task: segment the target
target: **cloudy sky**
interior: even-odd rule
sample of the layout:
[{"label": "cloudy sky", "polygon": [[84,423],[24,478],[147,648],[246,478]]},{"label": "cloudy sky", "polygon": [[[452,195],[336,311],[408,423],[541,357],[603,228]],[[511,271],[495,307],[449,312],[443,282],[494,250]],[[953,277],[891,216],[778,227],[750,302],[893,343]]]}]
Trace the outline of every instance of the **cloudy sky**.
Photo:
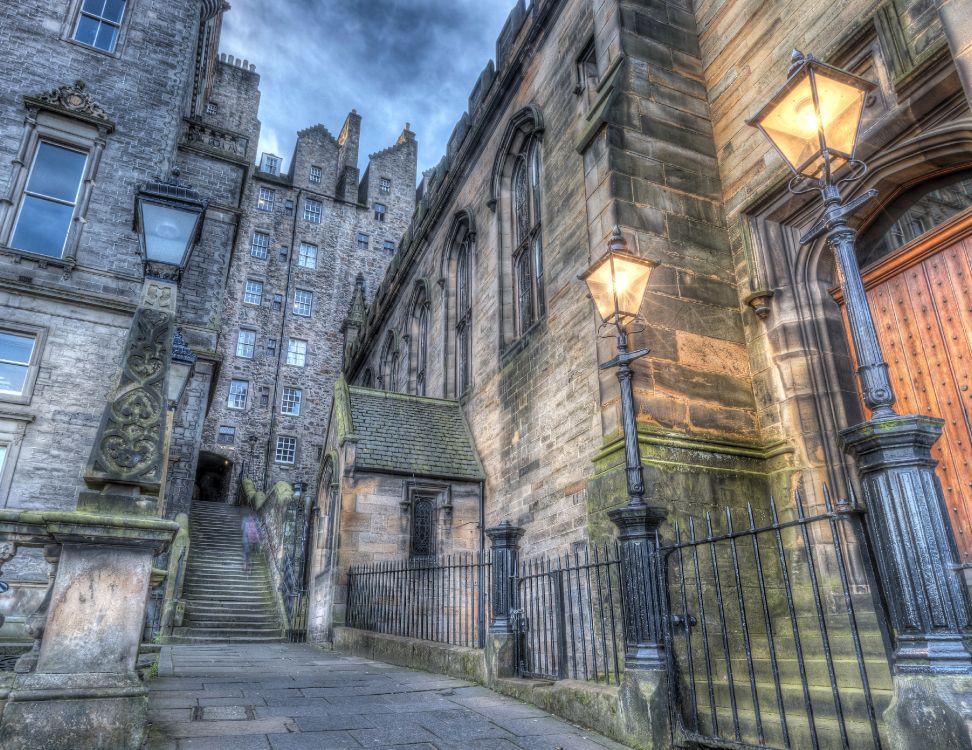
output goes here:
[{"label": "cloudy sky", "polygon": [[513,0],[241,0],[232,0],[232,8],[224,17],[221,51],[250,60],[261,76],[261,150],[281,155],[288,164],[298,130],[320,122],[336,137],[349,110],[356,109],[363,117],[360,156],[362,171],[370,154],[394,143],[407,121],[419,140],[419,172],[437,164],[454,125],[466,107],[468,95],[487,60],[494,56],[495,40],[513,4]]}]

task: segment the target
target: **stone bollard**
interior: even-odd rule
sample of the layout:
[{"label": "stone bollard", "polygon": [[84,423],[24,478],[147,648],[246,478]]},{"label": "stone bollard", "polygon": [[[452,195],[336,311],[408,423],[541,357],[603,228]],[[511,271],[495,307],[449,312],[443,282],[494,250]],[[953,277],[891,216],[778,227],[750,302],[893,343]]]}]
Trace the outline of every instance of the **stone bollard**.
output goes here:
[{"label": "stone bollard", "polygon": [[490,589],[492,602],[489,625],[486,638],[486,655],[488,680],[492,683],[499,678],[516,676],[516,639],[520,637],[515,611],[516,601],[515,577],[518,573],[519,541],[524,533],[522,528],[512,526],[507,520],[497,526],[484,531],[491,541],[492,555]]},{"label": "stone bollard", "polygon": [[609,516],[618,529],[622,587],[626,603],[625,638],[625,671],[621,687],[620,699],[623,716],[630,735],[643,737],[645,748],[667,748],[672,745],[667,674],[661,619],[661,574],[657,543],[657,529],[666,516],[664,509],[640,504],[628,504],[610,512]]}]

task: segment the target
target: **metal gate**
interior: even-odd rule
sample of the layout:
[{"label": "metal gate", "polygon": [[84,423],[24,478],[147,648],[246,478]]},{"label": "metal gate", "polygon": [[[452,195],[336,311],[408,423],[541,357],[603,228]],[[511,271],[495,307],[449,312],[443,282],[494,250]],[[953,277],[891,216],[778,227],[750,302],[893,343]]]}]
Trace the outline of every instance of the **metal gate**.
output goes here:
[{"label": "metal gate", "polygon": [[782,521],[776,505],[770,500],[767,523],[759,526],[751,505],[741,523],[729,508],[718,521],[708,513],[702,521],[676,525],[674,544],[661,548],[666,595],[663,616],[675,739],[680,746],[771,748],[880,748],[887,744],[880,717],[891,698],[888,632],[884,606],[872,593],[877,591],[860,508],[841,500],[835,509],[825,487],[822,510],[807,515],[801,494]]},{"label": "metal gate", "polygon": [[519,570],[514,572],[515,603],[512,612],[514,628],[517,634],[515,659],[519,676],[554,680],[571,678],[619,684],[624,658],[624,623],[619,556],[616,545],[590,546],[559,557],[535,559],[521,563]]}]

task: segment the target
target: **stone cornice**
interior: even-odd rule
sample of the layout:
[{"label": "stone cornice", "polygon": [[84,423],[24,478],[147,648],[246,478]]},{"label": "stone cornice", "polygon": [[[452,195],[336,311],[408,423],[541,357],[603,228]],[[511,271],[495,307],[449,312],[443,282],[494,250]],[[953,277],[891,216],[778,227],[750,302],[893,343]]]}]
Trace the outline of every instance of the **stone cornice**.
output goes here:
[{"label": "stone cornice", "polygon": [[130,315],[134,313],[137,306],[134,300],[130,301],[116,297],[55,287],[49,287],[34,283],[28,284],[0,277],[0,289],[17,293],[60,301],[64,301],[83,306],[104,309],[111,311]]}]

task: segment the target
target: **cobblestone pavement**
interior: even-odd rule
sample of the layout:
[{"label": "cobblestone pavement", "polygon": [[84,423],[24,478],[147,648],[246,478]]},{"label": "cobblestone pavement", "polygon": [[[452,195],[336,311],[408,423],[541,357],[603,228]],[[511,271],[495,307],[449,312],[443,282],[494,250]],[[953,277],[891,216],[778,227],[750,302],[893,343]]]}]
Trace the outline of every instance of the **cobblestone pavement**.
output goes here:
[{"label": "cobblestone pavement", "polygon": [[186,645],[163,647],[158,678],[150,682],[150,724],[145,750],[324,750],[354,748],[405,748],[419,750],[625,750],[624,746],[589,731],[575,727],[536,708],[465,681],[325,651],[306,645]]}]

